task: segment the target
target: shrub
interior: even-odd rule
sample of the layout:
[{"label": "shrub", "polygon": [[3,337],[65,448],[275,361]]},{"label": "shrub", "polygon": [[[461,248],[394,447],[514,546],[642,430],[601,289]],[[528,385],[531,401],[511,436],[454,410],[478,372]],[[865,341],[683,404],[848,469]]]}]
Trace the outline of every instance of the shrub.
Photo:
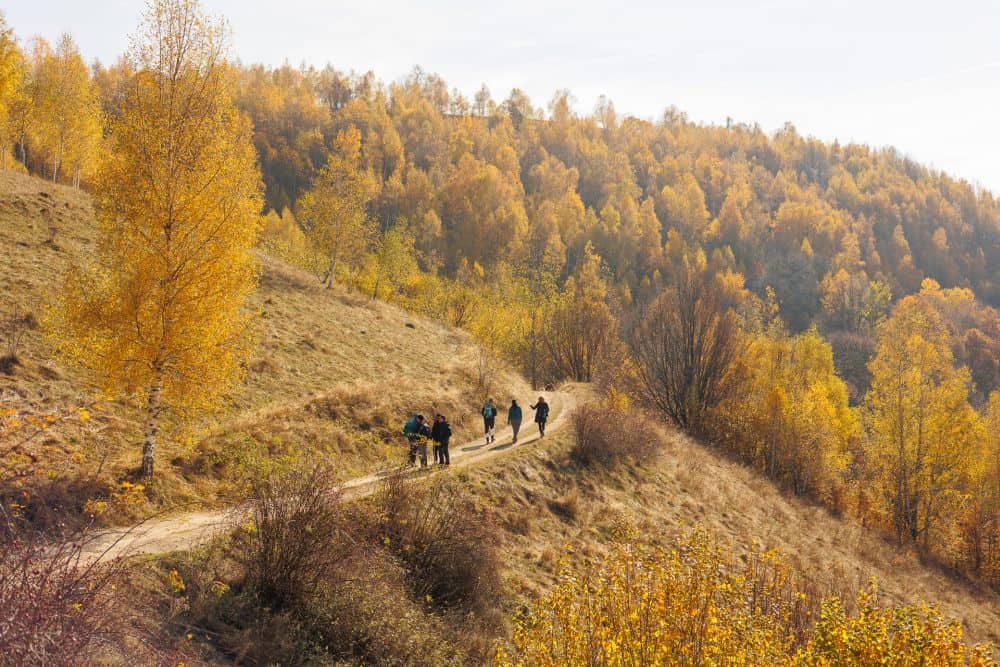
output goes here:
[{"label": "shrub", "polygon": [[643,414],[633,409],[584,405],[575,410],[572,417],[575,439],[571,455],[577,462],[585,466],[610,464],[625,459],[645,462],[655,454],[659,446],[661,436]]},{"label": "shrub", "polygon": [[15,302],[11,312],[0,321],[0,337],[2,337],[2,348],[0,348],[0,369],[9,373],[12,367],[18,363],[20,353],[24,338],[28,330],[37,328],[37,321],[33,313],[23,311],[19,304]]},{"label": "shrub", "polygon": [[775,664],[792,650],[795,637],[789,628],[802,624],[810,612],[788,593],[790,577],[788,565],[769,553],[743,572],[731,573],[718,545],[702,532],[697,532],[665,550],[630,541],[617,543],[600,563],[574,567],[564,560],[559,579],[551,593],[530,613],[516,621],[513,656],[500,651],[497,665],[624,665]]},{"label": "shrub", "polygon": [[340,505],[332,471],[324,466],[316,466],[279,475],[270,475],[252,481],[250,489],[250,523],[245,527],[246,545],[239,555],[246,572],[246,584],[262,605],[276,610],[291,609],[311,599],[351,551],[352,543],[344,524],[344,514]]},{"label": "shrub", "polygon": [[564,560],[559,579],[551,592],[534,609],[515,620],[512,651],[497,649],[495,666],[532,665],[700,665],[723,664],[782,665],[993,665],[987,647],[968,648],[962,641],[961,622],[944,618],[934,609],[923,605],[878,607],[875,587],[858,595],[856,615],[849,615],[837,597],[824,601],[793,578],[787,561],[774,552],[753,552],[740,569],[705,532],[697,531],[667,548],[651,547],[628,540],[615,544],[601,561],[573,566]]},{"label": "shrub", "polygon": [[81,557],[88,542],[85,535],[77,535],[54,542],[46,542],[32,534],[21,532],[0,543],[0,665],[76,665],[86,663],[88,655],[96,648],[119,643],[122,638],[120,611],[123,601],[115,586],[124,569],[120,560],[88,564]]},{"label": "shrub", "polygon": [[799,664],[812,666],[839,665],[846,667],[860,667],[877,664],[910,665],[964,665],[979,666],[994,665],[987,647],[980,645],[968,649],[963,642],[961,621],[943,617],[936,608],[922,604],[902,606],[879,606],[877,587],[873,582],[869,589],[860,591],[856,599],[857,613],[849,616],[839,598],[831,598],[824,603],[821,618],[816,625],[813,638],[797,656]]},{"label": "shrub", "polygon": [[375,535],[379,521],[368,504],[347,505],[340,503],[325,467],[266,475],[252,486],[249,502],[253,521],[245,521],[227,543],[219,543],[197,556],[169,564],[180,572],[164,575],[169,596],[179,594],[173,579],[182,581],[189,619],[178,626],[192,625],[216,637],[216,643],[241,664],[465,664],[466,651],[449,638],[450,632],[440,615],[427,615],[428,603],[412,594],[409,571],[380,540],[368,539]]},{"label": "shrub", "polygon": [[497,536],[499,532],[488,518],[472,504],[471,499],[460,491],[460,487],[449,479],[423,484],[407,481],[397,474],[385,482],[376,500],[378,516],[377,535],[402,562],[406,570],[414,594],[441,609],[473,613],[482,620],[490,621],[502,594]]}]

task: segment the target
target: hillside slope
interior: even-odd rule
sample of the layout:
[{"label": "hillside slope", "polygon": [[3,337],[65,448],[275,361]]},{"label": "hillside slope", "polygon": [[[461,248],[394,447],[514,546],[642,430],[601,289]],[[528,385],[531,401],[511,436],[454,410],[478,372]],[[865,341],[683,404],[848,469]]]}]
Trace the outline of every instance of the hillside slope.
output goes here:
[{"label": "hillside slope", "polygon": [[[401,447],[386,446],[404,413],[414,409],[448,411],[455,419],[460,443],[478,433],[474,410],[480,399],[477,372],[478,350],[469,337],[387,305],[339,290],[322,291],[313,277],[264,257],[261,288],[252,305],[258,312],[258,347],[241,391],[217,416],[169,439],[157,479],[137,501],[126,493],[127,503],[104,516],[114,523],[182,504],[218,506],[233,498],[242,467],[294,455],[327,456],[338,462],[342,480],[369,472],[401,456]],[[1000,597],[972,589],[893,546],[854,521],[832,517],[822,508],[784,496],[770,482],[678,434],[669,434],[665,451],[654,463],[602,472],[579,469],[565,456],[572,436],[565,432],[491,463],[458,471],[486,513],[494,514],[505,529],[506,579],[516,605],[529,603],[552,584],[560,556],[571,546],[575,558],[601,554],[623,520],[636,526],[650,542],[666,543],[674,534],[700,524],[744,554],[754,542],[783,551],[817,589],[850,596],[875,576],[887,602],[927,600],[962,620],[971,639],[1000,641]],[[20,175],[0,173],[0,319],[6,319],[16,305],[36,317],[67,266],[93,244],[92,209],[84,193]],[[87,424],[62,424],[33,446],[40,462],[28,485],[42,501],[66,503],[62,510],[81,510],[86,499],[112,500],[116,485],[128,479],[138,460],[139,415],[128,404],[114,403]],[[38,328],[29,328],[17,361],[0,368],[0,394],[5,404],[20,410],[52,411],[86,401],[95,394],[76,374],[51,359],[51,351]],[[492,390],[499,395],[527,392],[522,380],[498,373]]]},{"label": "hillside slope", "polygon": [[[60,423],[30,446],[40,465],[33,466],[35,499],[71,513],[81,510],[88,498],[119,504],[106,514],[117,522],[179,504],[216,504],[233,496],[243,467],[275,463],[299,456],[324,455],[335,461],[344,480],[370,471],[402,456],[397,436],[399,424],[412,410],[439,411],[449,414],[458,433],[478,433],[478,405],[487,391],[502,396],[524,393],[527,388],[519,378],[491,367],[487,378],[480,377],[479,349],[468,335],[342,289],[323,290],[313,276],[263,256],[261,285],[250,306],[256,311],[256,349],[240,391],[213,417],[183,428],[176,424],[162,451],[158,478],[146,487],[144,497],[121,492],[120,482],[130,480],[139,455],[140,414],[127,403],[113,403],[86,424]],[[0,368],[0,392],[5,406],[22,412],[51,413],[89,402],[97,393],[79,375],[59,364],[37,323],[52,290],[57,288],[67,267],[91,251],[95,235],[92,206],[83,192],[19,174],[0,172],[0,321],[7,321],[16,308],[28,325],[17,361]],[[30,500],[29,511],[42,512]]]},{"label": "hillside slope", "polygon": [[848,602],[875,577],[884,603],[926,601],[963,622],[968,640],[1000,643],[1000,595],[976,588],[920,561],[913,552],[901,549],[852,519],[833,517],[824,508],[787,496],[765,478],[677,432],[668,433],[662,453],[651,464],[620,466],[610,471],[581,469],[567,457],[572,435],[565,432],[542,448],[530,448],[502,461],[467,471],[468,483],[482,499],[483,511],[494,512],[505,529],[506,579],[514,597],[513,611],[548,591],[555,580],[560,558],[591,559],[604,553],[622,525],[634,526],[643,542],[668,545],[675,536],[702,526],[741,558],[752,548],[780,550],[818,596],[836,593]]},{"label": "hillside slope", "polygon": [[[1000,640],[1000,596],[976,590],[919,560],[853,521],[830,516],[823,509],[784,495],[766,479],[676,432],[664,431],[659,456],[642,465],[620,465],[610,470],[581,468],[568,454],[573,442],[572,428],[553,431],[543,442],[526,442],[500,456],[444,472],[463,490],[465,511],[488,520],[498,541],[502,587],[496,598],[505,618],[514,618],[550,593],[564,562],[596,562],[605,556],[624,530],[646,543],[672,547],[677,537],[702,529],[731,554],[727,559],[732,563],[749,562],[751,553],[777,548],[793,567],[797,590],[805,591],[813,603],[805,605],[816,611],[824,595],[839,595],[851,609],[856,592],[876,579],[883,604],[899,604],[925,601],[939,606],[944,614],[961,620],[969,643]],[[215,546],[183,554],[165,554],[135,563],[145,606],[158,610],[140,613],[154,627],[184,627],[191,617],[178,614],[177,592],[171,589],[169,574],[175,567],[189,573],[206,566],[226,539]],[[163,642],[180,642],[207,664],[232,664],[210,633],[195,632],[196,638],[186,643],[180,633],[166,631]],[[449,626],[466,643],[474,636],[488,656],[494,641],[509,641],[511,625],[498,625],[478,634],[466,620],[447,617]],[[418,622],[429,634],[437,616],[430,612]],[[589,399],[584,388],[570,389],[580,402]],[[179,534],[174,546],[187,548],[189,535]]]}]

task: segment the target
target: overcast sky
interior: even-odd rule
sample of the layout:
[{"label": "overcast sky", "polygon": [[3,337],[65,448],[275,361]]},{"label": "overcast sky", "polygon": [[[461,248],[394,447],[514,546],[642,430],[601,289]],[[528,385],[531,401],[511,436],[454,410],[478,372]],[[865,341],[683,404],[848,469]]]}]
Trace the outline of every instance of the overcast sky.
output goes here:
[{"label": "overcast sky", "polygon": [[[1000,192],[1000,132],[997,128],[1000,88],[1000,1],[854,0],[663,0],[659,2],[551,2],[536,0],[403,2],[383,0],[348,3],[331,0],[202,0],[209,11],[226,15],[232,27],[234,54],[244,62],[334,64],[339,70],[372,70],[384,81],[396,80],[418,64],[470,96],[484,82],[499,100],[516,86],[527,91],[536,106],[544,106],[557,88],[568,88],[577,99],[577,110],[589,114],[600,94],[608,95],[620,112],[656,119],[668,105],[675,105],[699,122],[757,122],[769,132],[791,120],[801,132],[821,138],[895,146],[919,161]],[[2,9],[22,40],[37,34],[54,41],[60,32],[72,32],[87,59],[115,60],[135,27],[144,4],[138,0],[4,0]]]}]

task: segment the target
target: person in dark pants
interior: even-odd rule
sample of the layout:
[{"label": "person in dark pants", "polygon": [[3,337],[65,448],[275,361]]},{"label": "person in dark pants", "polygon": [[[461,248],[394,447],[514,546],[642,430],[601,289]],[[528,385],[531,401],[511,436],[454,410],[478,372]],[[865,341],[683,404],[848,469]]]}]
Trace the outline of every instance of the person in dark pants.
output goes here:
[{"label": "person in dark pants", "polygon": [[421,467],[425,467],[428,465],[427,458],[427,449],[426,440],[431,434],[430,428],[428,427],[422,414],[417,414],[404,424],[403,432],[408,441],[410,446],[409,455],[409,465],[415,465],[418,454],[421,460]]},{"label": "person in dark pants", "polygon": [[434,463],[439,463],[440,459],[440,445],[436,435],[438,430],[438,426],[441,420],[441,416],[439,413],[435,415],[431,429],[432,453],[432,458]]},{"label": "person in dark pants", "polygon": [[444,415],[438,415],[431,431],[431,438],[434,443],[434,461],[441,465],[450,465],[449,444],[452,434],[452,430],[449,423]]},{"label": "person in dark pants", "polygon": [[513,434],[512,444],[516,444],[520,427],[522,422],[523,416],[522,408],[517,404],[516,400],[512,400],[511,406],[508,411],[508,422],[512,428]]},{"label": "person in dark pants", "polygon": [[482,409],[482,414],[484,421],[484,427],[486,444],[489,444],[495,440],[495,421],[498,411],[491,397]]},{"label": "person in dark pants", "polygon": [[540,396],[536,404],[529,406],[536,411],[534,420],[538,426],[540,434],[540,437],[544,437],[546,424],[549,415],[550,409],[548,404],[543,397]]}]

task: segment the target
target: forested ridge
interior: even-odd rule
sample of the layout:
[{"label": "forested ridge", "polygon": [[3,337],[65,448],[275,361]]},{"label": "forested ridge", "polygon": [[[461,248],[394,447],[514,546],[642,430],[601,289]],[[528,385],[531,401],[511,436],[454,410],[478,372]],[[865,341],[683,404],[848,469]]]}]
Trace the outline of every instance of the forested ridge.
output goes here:
[{"label": "forested ridge", "polygon": [[254,67],[240,69],[238,103],[253,119],[269,207],[279,212],[289,207],[308,226],[299,202],[341,133],[358,130],[357,167],[371,176],[366,208],[382,231],[406,224],[423,271],[464,279],[463,268],[476,263],[489,273],[525,266],[544,269],[560,285],[580,271],[591,253],[600,259],[602,276],[622,304],[645,303],[662,290],[680,257],[703,250],[717,270],[739,273],[750,291],[777,304],[782,321],[795,333],[817,323],[834,344],[839,368],[851,382],[856,400],[866,388],[870,329],[901,297],[918,292],[926,278],[945,288],[969,289],[952,295],[968,303],[955,327],[957,352],[971,367],[982,398],[1000,383],[1000,331],[995,314],[972,304],[1000,304],[1000,207],[991,193],[914,163],[896,150],[826,143],[799,135],[791,124],[770,135],[757,126],[731,123],[725,127],[698,125],[671,107],[657,123],[617,114],[611,101],[602,100],[591,116],[576,115],[571,93],[559,90],[542,110],[516,89],[504,101],[494,101],[484,86],[470,102],[438,77],[416,70],[404,80],[384,86],[371,75],[345,76],[330,68],[319,70]]},{"label": "forested ridge", "polygon": [[471,103],[437,76],[417,71],[401,81],[383,87],[371,75],[346,77],[329,68],[320,71],[257,67],[241,68],[238,104],[253,118],[269,206],[277,211],[294,206],[323,165],[338,133],[352,126],[361,131],[361,166],[373,173],[380,187],[370,206],[384,229],[404,220],[416,226],[419,246],[431,267],[437,257],[444,271],[453,276],[461,258],[487,266],[546,255],[564,278],[579,265],[585,243],[591,242],[620,287],[642,295],[655,288],[667,260],[681,243],[720,252],[760,295],[769,284],[776,290],[787,322],[801,329],[821,312],[825,285],[840,271],[886,284],[897,298],[918,291],[923,278],[932,278],[944,287],[970,287],[985,303],[1000,304],[997,264],[1000,260],[1000,215],[993,194],[917,164],[896,150],[826,143],[799,135],[791,124],[772,134],[747,124],[698,125],[672,107],[656,123],[617,114],[611,101],[602,101],[592,115],[577,116],[570,92],[558,91],[543,110],[516,89],[504,101],[494,101],[485,87]]}]

